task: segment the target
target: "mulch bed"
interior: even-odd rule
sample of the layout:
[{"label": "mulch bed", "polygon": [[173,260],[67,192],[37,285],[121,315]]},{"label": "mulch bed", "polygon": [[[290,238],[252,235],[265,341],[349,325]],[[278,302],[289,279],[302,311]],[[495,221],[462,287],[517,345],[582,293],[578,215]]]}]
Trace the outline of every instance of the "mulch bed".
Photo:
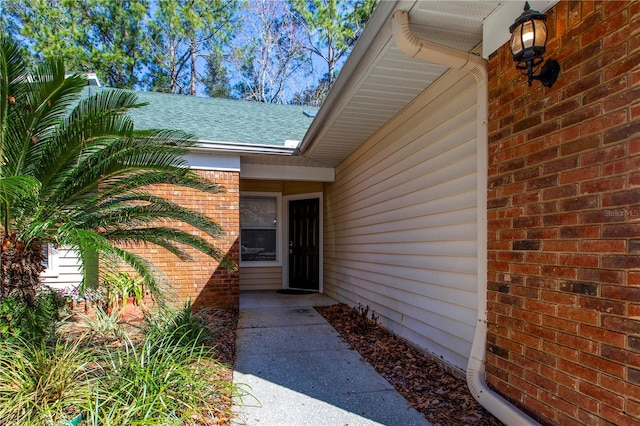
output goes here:
[{"label": "mulch bed", "polygon": [[424,354],[409,346],[406,342],[385,330],[372,320],[367,308],[353,309],[343,303],[326,307],[316,307],[317,311],[339,332],[343,339],[396,388],[397,391],[433,425],[478,425],[485,426],[502,424],[476,401],[469,392],[464,380],[449,373],[439,364]]}]

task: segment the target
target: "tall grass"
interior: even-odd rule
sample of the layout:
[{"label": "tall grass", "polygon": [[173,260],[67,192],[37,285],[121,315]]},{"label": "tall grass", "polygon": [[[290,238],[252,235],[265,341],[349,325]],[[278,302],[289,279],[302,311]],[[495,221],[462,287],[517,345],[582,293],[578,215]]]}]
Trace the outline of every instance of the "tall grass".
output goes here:
[{"label": "tall grass", "polygon": [[[148,322],[140,341],[132,342],[128,336],[113,329],[114,321],[103,318],[100,328],[94,323],[93,332],[73,343],[62,340],[35,343],[19,340],[4,343],[0,348],[0,425],[59,425],[81,412],[85,418],[84,424],[93,426],[110,425],[173,425],[196,424],[197,420],[209,421],[211,417],[228,418],[229,413],[222,411],[232,394],[237,392],[233,385],[222,378],[223,366],[215,360],[213,348],[204,343],[205,330],[202,321],[191,313],[190,306],[186,305],[171,314],[165,313]],[[120,337],[122,345],[97,347],[90,338],[96,338],[96,327],[104,335]]]},{"label": "tall grass", "polygon": [[20,340],[6,342],[0,349],[0,424],[13,425],[55,425],[65,420],[72,414],[77,414],[81,407],[86,404],[86,397],[93,392],[100,369],[92,353],[80,347],[79,342],[72,343],[59,340],[52,344],[41,342],[35,344]]},{"label": "tall grass", "polygon": [[[190,301],[187,301],[183,306],[177,309],[169,307],[165,307],[153,314],[150,313],[145,316],[145,321],[143,329],[146,336],[157,336],[161,338],[169,336],[179,340],[181,345],[188,344],[203,344],[210,336],[210,334],[204,325],[202,319],[192,312]],[[180,333],[175,332],[180,329]]]},{"label": "tall grass", "polygon": [[90,410],[94,424],[161,425],[177,425],[195,418],[203,418],[207,415],[216,411],[216,398],[222,389],[231,386],[217,379],[217,370],[221,367],[213,358],[211,350],[198,342],[189,335],[189,329],[184,325],[163,334],[156,332],[146,335],[142,343],[135,345],[128,343],[121,349],[108,351],[105,366],[106,375],[101,379],[101,385],[94,399]]}]

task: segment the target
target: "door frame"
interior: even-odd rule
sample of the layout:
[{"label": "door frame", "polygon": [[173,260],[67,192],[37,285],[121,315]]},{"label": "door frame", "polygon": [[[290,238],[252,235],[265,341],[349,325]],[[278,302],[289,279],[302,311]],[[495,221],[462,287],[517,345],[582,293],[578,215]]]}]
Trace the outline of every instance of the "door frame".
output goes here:
[{"label": "door frame", "polygon": [[[282,285],[283,289],[289,289],[289,255],[288,251],[289,231],[289,201],[311,199],[318,199],[319,205],[319,278],[319,293],[323,293],[323,216],[323,192],[315,192],[311,193],[282,196],[283,208],[283,220],[284,225],[282,251]],[[284,223],[285,218],[287,223]]]}]

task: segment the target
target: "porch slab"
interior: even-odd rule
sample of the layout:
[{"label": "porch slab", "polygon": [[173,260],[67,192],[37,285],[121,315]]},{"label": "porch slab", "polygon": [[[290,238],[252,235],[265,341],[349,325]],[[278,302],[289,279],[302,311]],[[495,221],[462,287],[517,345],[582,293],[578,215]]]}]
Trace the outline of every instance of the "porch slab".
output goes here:
[{"label": "porch slab", "polygon": [[279,311],[277,315],[265,315],[265,308],[259,309],[240,309],[241,321],[244,329],[276,327],[293,326],[322,325],[325,321],[312,306],[306,306],[308,307],[277,308]]},{"label": "porch slab", "polygon": [[[234,412],[239,416],[231,422],[234,426],[247,425],[299,426],[330,425],[430,425],[427,421],[381,376],[340,338],[339,334],[313,309],[313,302],[326,305],[337,303],[324,295],[281,295],[274,292],[252,292],[240,295],[240,315],[234,372],[234,383],[247,385],[252,396],[235,399]],[[261,293],[264,293],[264,302],[261,307]]]}]

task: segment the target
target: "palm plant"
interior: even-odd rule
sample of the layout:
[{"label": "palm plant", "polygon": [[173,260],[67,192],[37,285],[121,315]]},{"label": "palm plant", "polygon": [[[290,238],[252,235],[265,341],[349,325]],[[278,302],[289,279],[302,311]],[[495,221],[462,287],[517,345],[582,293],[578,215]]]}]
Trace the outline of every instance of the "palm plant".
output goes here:
[{"label": "palm plant", "polygon": [[[0,258],[0,297],[18,293],[29,297],[39,285],[42,268],[42,245],[48,243],[69,247],[77,252],[84,272],[84,287],[97,275],[97,261],[116,259],[128,265],[141,276],[150,291],[158,290],[159,281],[152,264],[130,250],[133,245],[151,243],[160,246],[184,260],[190,259],[186,247],[191,247],[219,259],[222,255],[205,236],[219,236],[222,230],[207,217],[150,193],[150,186],[160,184],[180,185],[208,192],[218,192],[220,188],[189,170],[183,156],[194,141],[182,132],[165,130],[137,130],[127,111],[144,106],[132,92],[106,89],[85,97],[86,79],[77,73],[66,78],[63,62],[48,60],[28,70],[21,49],[13,40],[0,35],[0,220],[2,227]],[[170,226],[175,221],[186,223],[203,232],[204,238]]]}]

